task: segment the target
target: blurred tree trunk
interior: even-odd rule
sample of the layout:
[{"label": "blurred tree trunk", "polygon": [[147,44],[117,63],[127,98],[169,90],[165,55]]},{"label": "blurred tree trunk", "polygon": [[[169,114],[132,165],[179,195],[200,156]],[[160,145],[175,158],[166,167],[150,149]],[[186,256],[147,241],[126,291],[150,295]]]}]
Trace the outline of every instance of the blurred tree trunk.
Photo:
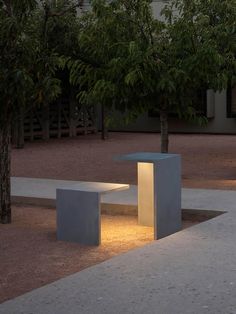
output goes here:
[{"label": "blurred tree trunk", "polygon": [[161,135],[161,153],[168,153],[168,146],[169,142],[168,133],[168,114],[166,110],[160,110],[160,117]]},{"label": "blurred tree trunk", "polygon": [[22,110],[20,108],[19,111],[17,115],[17,118],[13,126],[13,135],[12,142],[13,140],[13,145],[18,149],[24,148],[24,115]]},{"label": "blurred tree trunk", "polygon": [[11,222],[11,203],[10,182],[10,144],[11,132],[11,128],[10,124],[0,128],[0,223],[6,224]]},{"label": "blurred tree trunk", "polygon": [[106,124],[106,111],[105,106],[103,103],[101,106],[101,124],[102,122],[101,129],[101,138],[102,140],[106,140],[108,137],[108,130]]}]

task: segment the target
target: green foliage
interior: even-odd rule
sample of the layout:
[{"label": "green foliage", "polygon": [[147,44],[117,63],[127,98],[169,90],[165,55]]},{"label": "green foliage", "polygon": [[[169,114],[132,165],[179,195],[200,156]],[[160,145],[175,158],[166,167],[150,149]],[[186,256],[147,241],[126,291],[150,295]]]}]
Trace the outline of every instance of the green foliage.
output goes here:
[{"label": "green foliage", "polygon": [[[81,18],[79,36],[79,48],[87,57],[83,58],[71,59],[68,65],[71,72],[71,83],[79,86],[80,91],[78,95],[81,101],[88,104],[93,103],[101,103],[108,107],[131,112],[136,116],[141,112],[150,108],[160,111],[177,112],[181,118],[190,119],[197,121],[196,111],[197,103],[196,91],[203,88],[218,90],[225,89],[229,83],[235,80],[236,28],[236,19],[235,0],[175,0],[168,2],[163,11],[162,20],[156,20],[153,16],[149,0],[115,0],[109,3],[104,0],[93,0],[92,5],[92,10]],[[207,121],[203,119],[200,123]]]},{"label": "green foliage", "polygon": [[59,54],[65,56],[72,56],[77,54],[78,46],[78,42],[77,38],[78,32],[78,21],[76,8],[78,5],[78,1],[68,0],[48,0],[44,1],[43,10],[40,10],[39,14],[37,14],[39,27],[44,40],[45,49],[46,48]]},{"label": "green foliage", "polygon": [[[27,107],[52,101],[61,92],[60,79],[67,80],[66,65],[70,72],[70,82],[77,87],[77,96],[81,102],[89,105],[99,103],[104,105],[112,111],[117,109],[123,112],[129,112],[129,117],[135,117],[151,108],[158,111],[175,112],[182,118],[196,120],[196,91],[202,88],[220,90],[225,89],[229,83],[235,83],[236,66],[235,62],[236,48],[236,5],[234,0],[174,0],[167,3],[161,20],[156,20],[153,15],[149,0],[115,0],[111,1],[97,0],[92,1],[92,10],[81,17],[76,16],[78,1],[62,0],[45,0],[40,7],[35,0],[13,1],[0,0],[0,92],[1,96],[0,113],[0,124],[7,123],[13,116],[19,106]],[[58,76],[62,68],[62,75]]]},{"label": "green foliage", "polygon": [[0,93],[1,97],[0,110],[0,128],[4,127],[9,124],[17,115],[21,106],[25,111],[30,107],[49,103],[57,97],[61,93],[60,81],[57,77],[58,70],[65,66],[66,56],[70,52],[70,57],[73,53],[71,47],[74,47],[73,42],[77,43],[76,14],[76,4],[72,1],[58,1],[48,0],[39,5],[38,1],[32,0],[26,0],[22,1],[16,0],[11,1],[1,0],[0,3]]},{"label": "green foliage", "polygon": [[14,1],[11,5],[6,1],[1,1],[0,12],[0,92],[1,97],[0,112],[0,126],[8,122],[12,114],[13,109],[16,105],[17,102],[24,102],[29,92],[33,85],[33,82],[28,70],[29,65],[29,60],[32,55],[31,47],[29,45],[27,36],[28,22],[31,17],[31,10],[37,4],[32,1],[24,1],[22,4],[22,8],[19,9],[19,1]]}]

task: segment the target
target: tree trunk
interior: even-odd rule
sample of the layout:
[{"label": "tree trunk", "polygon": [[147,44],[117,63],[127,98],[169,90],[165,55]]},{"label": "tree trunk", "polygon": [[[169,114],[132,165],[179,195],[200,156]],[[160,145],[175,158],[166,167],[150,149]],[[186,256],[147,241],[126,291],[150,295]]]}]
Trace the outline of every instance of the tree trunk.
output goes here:
[{"label": "tree trunk", "polygon": [[102,140],[106,140],[108,137],[108,131],[106,125],[106,119],[105,106],[103,103],[101,106],[101,119],[102,124],[101,129],[102,127],[101,134],[101,138]]},{"label": "tree trunk", "polygon": [[20,118],[17,124],[17,130],[16,147],[17,149],[21,149],[24,148],[24,127],[23,118]]},{"label": "tree trunk", "polygon": [[161,110],[160,112],[160,116],[161,134],[161,153],[168,153],[168,146],[169,142],[168,135],[168,114],[165,110]]},{"label": "tree trunk", "polygon": [[19,115],[18,119],[16,123],[16,133],[15,144],[17,149],[21,149],[24,148],[24,120],[22,112]]},{"label": "tree trunk", "polygon": [[14,148],[20,149],[24,148],[24,114],[22,109],[20,107],[19,110],[12,124],[13,125],[12,134],[12,144],[16,147]]},{"label": "tree trunk", "polygon": [[11,128],[9,124],[8,126],[1,128],[0,126],[0,223],[6,224],[11,222],[11,206],[10,183],[10,140]]}]

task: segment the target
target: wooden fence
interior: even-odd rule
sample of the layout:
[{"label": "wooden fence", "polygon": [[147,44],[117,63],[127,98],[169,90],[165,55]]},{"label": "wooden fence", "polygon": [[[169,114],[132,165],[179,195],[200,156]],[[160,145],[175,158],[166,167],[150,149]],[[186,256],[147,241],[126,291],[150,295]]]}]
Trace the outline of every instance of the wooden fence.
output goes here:
[{"label": "wooden fence", "polygon": [[94,133],[97,131],[96,122],[95,107],[89,107],[77,104],[76,101],[72,101],[68,102],[68,99],[61,99],[50,105],[32,109],[27,112],[19,112],[17,119],[14,124],[13,129],[13,142],[17,148],[24,147],[24,141],[27,140],[33,141],[39,139],[47,140],[51,138],[60,138],[65,136],[70,137],[74,137],[80,134]]}]

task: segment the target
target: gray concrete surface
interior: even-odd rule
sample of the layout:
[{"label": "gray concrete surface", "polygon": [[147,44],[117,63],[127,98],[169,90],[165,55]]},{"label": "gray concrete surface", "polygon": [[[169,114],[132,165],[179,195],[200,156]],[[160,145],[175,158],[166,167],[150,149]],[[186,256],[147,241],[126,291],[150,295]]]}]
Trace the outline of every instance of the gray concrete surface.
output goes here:
[{"label": "gray concrete surface", "polygon": [[236,314],[236,191],[201,190],[182,189],[182,207],[191,209],[227,211],[222,215],[184,230],[140,248],[114,258],[21,296],[0,305],[0,314],[88,314],[99,313],[116,314],[126,313],[181,314],[189,313],[196,314],[202,313],[219,314]]}]

